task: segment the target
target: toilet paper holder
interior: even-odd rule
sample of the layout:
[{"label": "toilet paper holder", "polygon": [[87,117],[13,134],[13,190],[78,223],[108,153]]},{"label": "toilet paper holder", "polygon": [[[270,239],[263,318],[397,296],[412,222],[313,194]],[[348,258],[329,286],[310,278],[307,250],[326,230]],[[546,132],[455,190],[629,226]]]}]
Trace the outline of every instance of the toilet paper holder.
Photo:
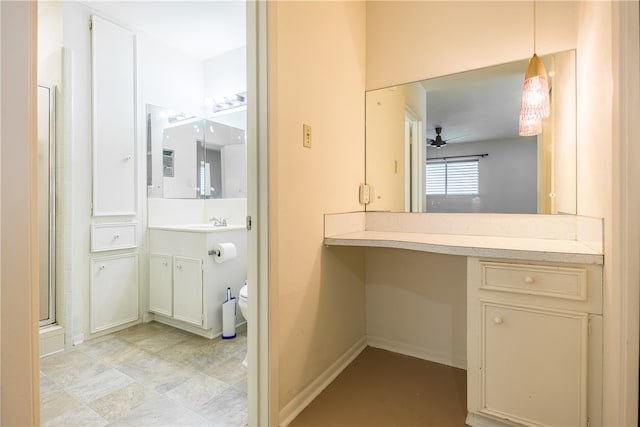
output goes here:
[{"label": "toilet paper holder", "polygon": [[212,249],[208,251],[208,255],[220,256],[221,252],[219,249]]}]

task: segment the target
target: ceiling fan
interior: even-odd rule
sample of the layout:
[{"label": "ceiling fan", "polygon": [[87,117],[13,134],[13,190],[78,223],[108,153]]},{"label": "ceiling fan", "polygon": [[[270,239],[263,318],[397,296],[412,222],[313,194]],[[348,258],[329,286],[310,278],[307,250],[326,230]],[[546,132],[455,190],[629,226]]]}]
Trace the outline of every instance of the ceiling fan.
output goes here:
[{"label": "ceiling fan", "polygon": [[442,129],[441,127],[435,127],[436,135],[435,139],[433,139],[427,138],[427,144],[437,149],[439,149],[447,144],[447,142],[446,141],[442,139],[441,135]]}]

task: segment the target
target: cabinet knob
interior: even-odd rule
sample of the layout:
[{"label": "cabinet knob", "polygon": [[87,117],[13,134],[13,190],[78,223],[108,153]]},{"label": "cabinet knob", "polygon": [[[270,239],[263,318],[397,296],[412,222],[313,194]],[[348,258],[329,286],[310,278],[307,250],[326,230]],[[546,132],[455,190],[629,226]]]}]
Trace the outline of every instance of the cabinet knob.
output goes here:
[{"label": "cabinet knob", "polygon": [[182,265],[179,264],[177,265],[176,266],[177,269],[182,269]]},{"label": "cabinet knob", "polygon": [[533,277],[529,276],[525,276],[524,280],[526,284],[531,284],[535,282],[535,279]]},{"label": "cabinet knob", "polygon": [[495,324],[499,324],[498,325],[503,323],[503,319],[500,317],[495,317],[493,320]]},{"label": "cabinet knob", "polygon": [[114,239],[117,239],[121,236],[119,234],[115,234],[114,237]]},{"label": "cabinet knob", "polygon": [[99,268],[100,270],[104,270],[105,269],[105,265],[103,264],[104,265],[100,265]]},{"label": "cabinet knob", "polygon": [[162,265],[164,266],[168,266],[168,262],[167,261],[163,261]]}]

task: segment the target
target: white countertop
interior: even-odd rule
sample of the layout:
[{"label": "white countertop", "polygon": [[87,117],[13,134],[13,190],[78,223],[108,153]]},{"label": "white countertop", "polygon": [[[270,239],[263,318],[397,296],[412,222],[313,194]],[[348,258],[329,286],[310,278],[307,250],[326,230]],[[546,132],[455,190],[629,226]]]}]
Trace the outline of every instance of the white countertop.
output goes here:
[{"label": "white countertop", "polygon": [[147,228],[154,230],[176,231],[185,232],[203,233],[220,232],[224,232],[242,230],[247,228],[243,225],[215,226],[211,224],[174,224],[172,225],[160,225],[150,226]]},{"label": "white countertop", "polygon": [[325,245],[377,247],[405,249],[445,254],[479,257],[504,258],[535,261],[560,262],[586,264],[603,264],[603,255],[594,251],[577,241],[501,237],[485,236],[408,233],[373,231],[361,231],[337,236],[327,237],[324,240]]},{"label": "white countertop", "polygon": [[[349,214],[326,215],[325,220],[325,233],[324,244],[330,246],[352,246],[394,248],[463,256],[498,258],[547,262],[557,262],[583,264],[603,264],[604,258],[602,253],[586,242],[565,237],[557,238],[539,234],[491,235],[467,234],[459,232],[451,233],[433,233],[423,228],[415,232],[410,232],[405,229],[401,230],[391,222],[375,225],[376,230],[368,229],[366,214],[353,213]],[[393,214],[385,214],[381,218],[387,217],[394,221],[399,217]],[[401,218],[406,220],[406,216]]]}]

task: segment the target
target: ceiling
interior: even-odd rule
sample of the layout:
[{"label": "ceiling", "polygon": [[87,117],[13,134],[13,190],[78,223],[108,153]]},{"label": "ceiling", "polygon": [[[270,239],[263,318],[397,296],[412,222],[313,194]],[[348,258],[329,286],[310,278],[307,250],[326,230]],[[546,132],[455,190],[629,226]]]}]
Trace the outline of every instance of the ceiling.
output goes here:
[{"label": "ceiling", "polygon": [[99,1],[85,0],[81,2],[100,13],[106,18],[110,18],[137,32],[144,33],[198,59],[203,60],[246,45],[246,4],[244,0],[175,1]]},{"label": "ceiling", "polygon": [[528,61],[524,60],[507,64],[426,80],[421,82],[427,93],[427,138],[435,139],[435,127],[442,127],[441,135],[443,140],[453,143],[505,139],[518,137],[518,125],[522,86]]}]

